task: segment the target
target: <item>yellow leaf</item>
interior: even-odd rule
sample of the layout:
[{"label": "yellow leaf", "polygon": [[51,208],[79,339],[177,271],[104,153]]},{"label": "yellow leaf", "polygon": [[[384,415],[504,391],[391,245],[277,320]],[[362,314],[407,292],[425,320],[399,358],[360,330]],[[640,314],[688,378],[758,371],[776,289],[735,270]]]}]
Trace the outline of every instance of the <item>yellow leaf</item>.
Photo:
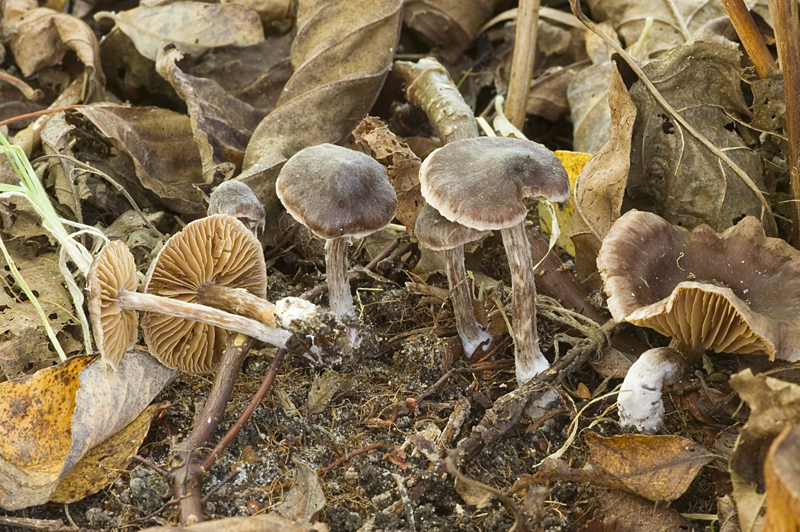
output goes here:
[{"label": "yellow leaf", "polygon": [[[575,248],[571,239],[572,233],[572,221],[575,210],[574,203],[574,188],[577,177],[592,155],[585,153],[559,150],[554,152],[566,170],[570,181],[571,193],[569,201],[564,206],[555,205],[556,217],[561,233],[556,244],[563,249],[571,256],[575,257]],[[549,233],[552,232],[551,217],[546,207],[540,203],[537,209],[542,229]]]}]

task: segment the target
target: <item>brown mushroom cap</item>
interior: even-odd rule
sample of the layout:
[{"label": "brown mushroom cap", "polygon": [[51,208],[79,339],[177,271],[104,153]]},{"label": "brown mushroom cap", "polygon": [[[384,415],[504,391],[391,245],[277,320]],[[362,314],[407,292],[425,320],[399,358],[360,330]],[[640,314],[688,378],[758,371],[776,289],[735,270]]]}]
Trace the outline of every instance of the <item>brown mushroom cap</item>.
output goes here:
[{"label": "brown mushroom cap", "polygon": [[529,198],[563,201],[569,197],[570,187],[566,172],[556,156],[540,144],[522,139],[498,137],[477,137],[451,142],[431,153],[420,168],[421,191],[426,200],[447,219],[481,230],[495,230],[517,225],[526,219],[527,208],[523,200]]},{"label": "brown mushroom cap", "polygon": [[686,349],[711,349],[718,352],[767,354],[772,358],[793,361],[800,360],[800,253],[781,239],[765,237],[760,221],[753,217],[746,217],[735,226],[719,234],[703,224],[692,231],[673,226],[655,214],[631,210],[616,221],[604,240],[597,261],[609,297],[608,306],[615,319],[649,327],[674,338]]},{"label": "brown mushroom cap", "polygon": [[[160,296],[176,298],[186,302],[197,303],[197,289],[205,283],[214,283],[235,288],[241,288],[261,298],[266,298],[267,276],[262,247],[253,234],[241,222],[229,215],[217,214],[190,223],[180,232],[169,239],[150,266],[142,291]],[[145,312],[141,318],[145,340],[153,355],[169,367],[196,374],[214,372],[228,334],[226,330],[201,323],[149,312]]]},{"label": "brown mushroom cap", "polygon": [[264,207],[255,195],[250,187],[240,181],[229,180],[220,184],[212,193],[209,198],[209,203],[207,211],[207,215],[220,214],[228,214],[238,219],[255,232],[264,229],[266,215]]},{"label": "brown mushroom cap", "polygon": [[397,207],[397,197],[388,179],[387,172],[381,164],[365,154],[330,144],[322,144],[303,149],[290,158],[284,165],[276,182],[276,193],[286,209],[292,216],[322,238],[328,239],[345,236],[363,237],[384,227],[394,218]]},{"label": "brown mushroom cap", "polygon": [[480,231],[448,220],[429,204],[425,203],[418,213],[415,223],[415,235],[422,245],[435,251],[447,250],[473,242],[489,234],[489,231]]},{"label": "brown mushroom cap", "polygon": [[115,301],[120,290],[136,291],[138,284],[137,274],[134,257],[124,242],[117,240],[106,245],[94,259],[88,274],[88,305],[96,344],[102,359],[116,369],[125,352],[135,343],[138,327],[138,319],[135,311],[121,308]]}]

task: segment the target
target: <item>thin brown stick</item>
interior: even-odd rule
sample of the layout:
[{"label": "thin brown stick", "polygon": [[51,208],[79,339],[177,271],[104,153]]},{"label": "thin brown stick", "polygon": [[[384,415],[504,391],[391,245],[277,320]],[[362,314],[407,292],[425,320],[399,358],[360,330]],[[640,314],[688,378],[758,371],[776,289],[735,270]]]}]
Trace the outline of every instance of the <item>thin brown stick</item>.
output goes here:
[{"label": "thin brown stick", "polygon": [[341,457],[332,463],[317,470],[318,475],[322,475],[327,472],[358,455],[371,450],[390,447],[388,444],[380,442],[376,442],[359,449],[353,451]]},{"label": "thin brown stick", "polygon": [[800,94],[800,49],[797,44],[800,40],[800,26],[798,20],[798,8],[796,0],[769,0],[768,4],[774,27],[780,67],[783,72],[785,105],[786,109],[785,124],[789,147],[790,183],[792,198],[793,227],[790,236],[791,243],[796,247],[800,246]]},{"label": "thin brown stick", "polygon": [[50,108],[34,112],[28,113],[0,121],[0,126],[7,125],[19,121],[59,112],[70,110],[83,108],[89,106],[82,104],[77,104],[75,105],[70,105],[59,107]]},{"label": "thin brown stick", "polygon": [[724,7],[748,55],[753,63],[760,78],[765,79],[769,70],[778,68],[764,41],[763,37],[757,28],[750,12],[743,0],[721,0]]},{"label": "thin brown stick", "polygon": [[276,354],[271,363],[259,389],[253,397],[247,407],[242,413],[235,423],[217,444],[209,455],[204,461],[202,467],[207,472],[227,446],[237,435],[247,422],[258,405],[269,390],[283,361],[286,353],[286,349],[279,349]]},{"label": "thin brown stick", "polygon": [[513,125],[522,131],[525,122],[528,96],[534,67],[540,0],[521,0],[517,19],[513,57],[507,99],[506,115]]}]

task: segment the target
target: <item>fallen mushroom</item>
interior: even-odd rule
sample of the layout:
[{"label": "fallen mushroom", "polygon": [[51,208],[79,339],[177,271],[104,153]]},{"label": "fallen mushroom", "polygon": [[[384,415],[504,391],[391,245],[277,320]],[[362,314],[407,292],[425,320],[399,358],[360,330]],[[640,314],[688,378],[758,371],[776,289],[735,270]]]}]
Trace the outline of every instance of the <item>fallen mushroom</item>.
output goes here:
[{"label": "fallen mushroom", "polygon": [[430,154],[420,168],[421,191],[427,202],[450,221],[480,230],[500,230],[507,255],[512,278],[513,302],[513,319],[517,383],[521,385],[549,367],[549,363],[540,350],[536,328],[534,266],[530,245],[525,232],[527,208],[523,200],[530,198],[563,201],[569,197],[570,187],[566,172],[557,158],[542,145],[527,140],[498,137],[478,137],[451,142]]},{"label": "fallen mushroom", "polygon": [[[634,364],[623,383],[619,400],[621,424],[652,432],[663,426],[663,406],[660,394],[662,382],[669,383],[706,350],[736,354],[764,354],[773,359],[800,361],[800,252],[780,239],[766,237],[760,222],[755,217],[746,217],[736,225],[719,234],[704,224],[691,231],[673,226],[655,214],[633,210],[619,218],[603,241],[597,261],[608,298],[608,306],[615,320],[651,328],[671,338],[669,353],[646,351]],[[641,390],[657,390],[653,400],[643,400]],[[647,370],[656,358],[663,369],[654,373]]]},{"label": "fallen mushroom", "polygon": [[481,346],[486,347],[492,339],[491,335],[478,324],[474,311],[471,291],[468,285],[464,263],[464,245],[486,236],[490,232],[476,230],[447,220],[435,209],[426,203],[418,213],[415,223],[415,234],[420,243],[426,247],[435,251],[443,251],[447,278],[455,316],[456,326],[465,353],[468,359]]},{"label": "fallen mushroom", "polygon": [[248,185],[232,179],[220,184],[210,195],[207,215],[222,214],[227,214],[236,218],[256,234],[264,229],[266,214],[263,206]]},{"label": "fallen mushroom", "polygon": [[[216,214],[190,223],[167,241],[150,267],[142,287],[142,292],[191,303],[197,303],[256,320],[263,326],[288,329],[297,332],[311,332],[325,326],[324,319],[318,312],[315,305],[297,298],[285,298],[276,305],[266,300],[267,276],[262,247],[254,235],[238,220],[226,214]],[[212,328],[204,324],[189,322],[161,313],[157,310],[143,313],[141,322],[146,344],[165,365],[193,373],[211,373],[218,363],[217,356],[227,336],[225,330]],[[257,337],[248,330],[228,329]],[[195,347],[204,341],[204,348],[197,352]]]},{"label": "fallen mushroom", "polygon": [[[96,344],[102,359],[115,369],[125,353],[134,344],[138,328],[136,311],[148,311],[187,321],[183,332],[187,334],[197,325],[204,327],[212,326],[243,333],[276,346],[284,346],[292,333],[281,329],[268,327],[257,321],[213,308],[180,300],[136,292],[138,282],[134,257],[124,242],[118,240],[111,242],[101,250],[95,258],[88,274],[89,308]],[[159,352],[154,352],[157,358],[170,367],[176,368],[157,356]]]},{"label": "fallen mushroom", "polygon": [[396,213],[397,199],[384,167],[372,158],[362,153],[331,144],[323,144],[302,149],[285,163],[276,181],[276,193],[289,214],[319,237],[326,240],[326,265],[330,307],[343,321],[350,322],[347,350],[357,347],[358,328],[351,325],[357,318],[350,291],[347,273],[348,260],[347,249],[351,238],[361,238],[381,229],[391,222]]}]

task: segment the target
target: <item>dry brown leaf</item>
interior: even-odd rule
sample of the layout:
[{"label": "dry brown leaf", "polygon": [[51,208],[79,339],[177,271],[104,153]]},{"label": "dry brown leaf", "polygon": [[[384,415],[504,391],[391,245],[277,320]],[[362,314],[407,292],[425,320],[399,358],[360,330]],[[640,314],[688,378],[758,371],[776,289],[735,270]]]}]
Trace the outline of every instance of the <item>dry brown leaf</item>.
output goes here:
[{"label": "dry brown leaf", "polygon": [[296,466],[296,473],[293,485],[280,504],[273,508],[273,512],[293,520],[310,520],[313,515],[324,508],[327,503],[319,477],[315,471],[294,456],[293,461]]},{"label": "dry brown leaf", "polygon": [[290,57],[290,48],[295,32],[290,32],[284,35],[268,37],[264,42],[243,48],[226,47],[211,50],[205,54],[194,64],[188,67],[185,73],[215,81],[229,94],[266,113],[270,112],[275,108],[281,92],[293,73]]},{"label": "dry brown leaf", "polygon": [[[576,74],[572,68],[558,68],[545,73],[532,84],[528,97],[526,113],[538,116],[554,122],[571,111],[568,99],[568,88],[573,78]],[[576,151],[585,151],[576,148]]]},{"label": "dry brown leaf", "polygon": [[333,396],[347,391],[353,388],[357,382],[353,377],[341,374],[329,368],[320,376],[314,379],[309,390],[306,405],[309,414],[315,414],[321,412]]},{"label": "dry brown leaf", "polygon": [[[746,215],[761,217],[762,205],[757,195],[747,184],[713,153],[674,121],[654,99],[641,82],[636,81],[629,91],[638,111],[634,126],[631,150],[631,164],[626,192],[631,207],[656,213],[676,225],[692,228],[704,223],[719,231],[724,230]],[[645,73],[666,100],[696,129],[739,166],[760,190],[764,190],[762,162],[760,156],[752,150],[737,132],[736,114],[747,114],[740,83],[740,54],[721,44],[697,43],[692,45],[674,48],[643,67]]]},{"label": "dry brown leaf", "polygon": [[441,47],[443,54],[448,61],[454,62],[462,52],[468,48],[476,37],[481,26],[491,18],[500,0],[412,0],[405,2],[403,17],[405,24]]},{"label": "dry brown leaf", "polygon": [[202,168],[198,149],[195,143],[189,117],[166,109],[129,107],[109,105],[82,108],[71,112],[87,118],[100,132],[106,136],[115,148],[131,157],[138,177],[142,185],[155,193],[166,207],[181,213],[198,215],[206,213],[201,194],[193,185],[202,182]]},{"label": "dry brown leaf", "polygon": [[11,0],[5,4],[3,23],[3,31],[11,35],[10,46],[17,64],[25,77],[29,77],[48,67],[60,65],[67,52],[73,50],[84,66],[82,89],[81,93],[82,101],[87,103],[104,97],[105,77],[100,63],[98,42],[92,29],[79,18],[44,7],[40,8],[35,0]]},{"label": "dry brown leaf", "polygon": [[800,425],[787,425],[773,443],[767,456],[764,469],[765,473],[767,501],[767,508],[762,532],[779,532],[793,530],[800,530],[800,462],[798,458],[800,454]]},{"label": "dry brown leaf", "polygon": [[751,411],[748,421],[740,431],[729,467],[745,482],[763,488],[763,463],[769,448],[775,438],[786,425],[800,423],[800,385],[761,375],[753,375],[752,370],[748,369],[730,377],[730,384],[750,407]]},{"label": "dry brown leaf", "polygon": [[163,387],[177,373],[163,367],[148,354],[131,352],[124,357],[116,371],[111,370],[100,358],[75,357],[60,365],[45,369],[25,378],[0,384],[0,507],[11,510],[42,504],[48,500],[58,484],[88,451],[123,429],[141,413]]},{"label": "dry brown leaf", "polygon": [[240,3],[248,5],[254,9],[259,15],[262,22],[265,26],[274,21],[279,21],[291,17],[293,7],[296,7],[296,1],[292,0],[247,0],[243,1],[237,0],[223,0],[219,3],[225,4],[230,3]]},{"label": "dry brown leaf", "polygon": [[292,45],[291,58],[296,71],[286,85],[276,108],[263,120],[254,133],[246,150],[241,180],[250,186],[265,206],[268,220],[276,220],[281,207],[274,190],[275,180],[284,162],[302,148],[327,142],[337,142],[352,132],[371,107],[391,67],[399,28],[401,5],[400,0],[362,1],[337,0],[332,2],[309,2],[301,4],[297,19],[297,35]]},{"label": "dry brown leaf", "polygon": [[222,46],[248,46],[263,41],[264,37],[262,25],[256,10],[242,3],[214,4],[195,2],[175,2],[157,6],[143,6],[119,13],[99,12],[95,14],[95,19],[109,18],[114,20],[118,28],[131,38],[140,54],[154,62],[157,58],[162,41],[172,42],[183,52],[197,55],[211,48]]},{"label": "dry brown leaf", "polygon": [[[7,378],[15,378],[22,375],[23,370],[37,369],[51,365],[57,358],[56,352],[52,351],[41,320],[34,306],[25,296],[21,288],[11,274],[2,255],[0,255],[0,272],[3,278],[2,286],[7,289],[0,291],[0,339],[0,367]],[[79,338],[74,338],[63,330],[67,325],[77,323],[73,320],[71,296],[64,286],[58,263],[58,255],[53,253],[43,253],[33,258],[27,259],[17,252],[13,240],[5,244],[14,263],[30,288],[35,293],[53,331],[58,334],[62,347],[66,353],[73,354],[83,349]]]},{"label": "dry brown leaf", "polygon": [[602,281],[597,273],[596,258],[603,239],[612,225],[620,215],[630,166],[631,134],[636,116],[636,108],[617,69],[613,68],[608,101],[612,114],[611,130],[608,142],[584,167],[576,182],[574,198],[576,212],[573,218],[573,231],[572,236],[576,252],[576,267],[579,281],[599,289]]},{"label": "dry brown leaf", "polygon": [[144,410],[127,426],[87,452],[66,475],[60,482],[49,499],[54,502],[70,503],[79,501],[89,495],[96,493],[111,483],[123,472],[139,449],[150,428],[152,420],[165,410],[169,402],[149,406]]},{"label": "dry brown leaf", "polygon": [[294,522],[274,514],[262,514],[249,517],[234,517],[204,522],[188,526],[178,526],[174,527],[160,526],[143,529],[141,532],[328,532],[328,526],[322,523]]},{"label": "dry brown leaf", "polygon": [[359,125],[353,133],[355,143],[370,150],[372,156],[386,166],[389,177],[398,199],[396,218],[407,228],[409,235],[413,235],[416,216],[424,204],[424,200],[421,194],[418,174],[421,163],[420,158],[404,143],[378,118],[367,116]]},{"label": "dry brown leaf", "polygon": [[611,489],[613,490],[596,490],[596,498],[600,511],[604,514],[609,525],[613,525],[610,531],[617,532],[699,532],[703,530],[684,517],[673,508],[665,505],[656,505],[651,501],[622,490]]},{"label": "dry brown leaf", "polygon": [[606,437],[589,432],[585,439],[590,451],[590,460],[593,465],[601,468],[623,483],[629,491],[652,501],[671,501],[681,496],[686,490],[702,467],[714,458],[704,447],[688,439],[679,436],[630,434]]},{"label": "dry brown leaf", "polygon": [[176,64],[184,55],[177,49],[168,45],[163,50],[156,63],[157,72],[169,82],[186,104],[194,137],[199,150],[203,168],[204,182],[226,180],[231,177],[236,169],[240,169],[244,155],[244,151],[253,132],[263,118],[265,113],[230,95],[217,82],[185,74]]},{"label": "dry brown leaf", "polygon": [[637,0],[586,0],[586,5],[590,8],[594,21],[610,21],[618,32],[626,46],[630,46],[640,38],[647,18],[653,18],[653,25],[646,37],[645,44],[652,54],[686,43],[694,31],[710,20],[726,14],[721,1],[689,0],[656,0],[644,2]]}]

